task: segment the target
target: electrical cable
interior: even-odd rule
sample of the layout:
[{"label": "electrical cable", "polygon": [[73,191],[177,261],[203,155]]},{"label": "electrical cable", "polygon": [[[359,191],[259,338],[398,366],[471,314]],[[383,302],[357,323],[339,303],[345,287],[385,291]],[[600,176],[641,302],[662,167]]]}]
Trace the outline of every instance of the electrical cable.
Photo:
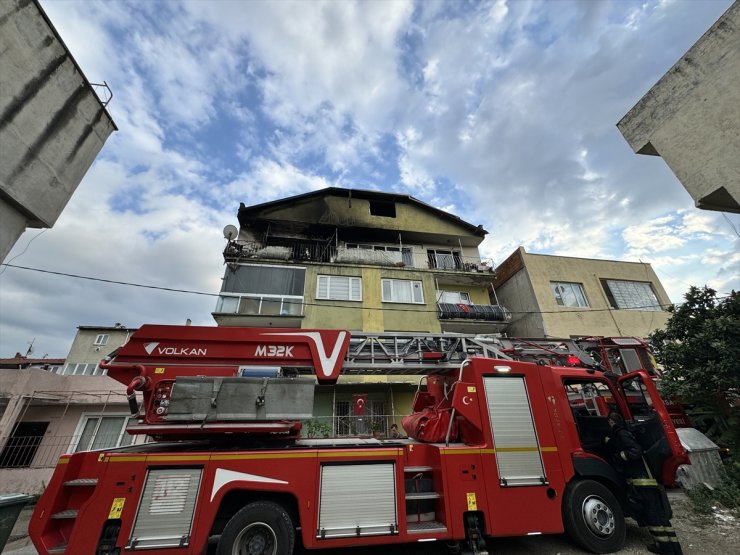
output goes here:
[{"label": "electrical cable", "polygon": [[42,231],[29,240],[22,252],[10,259],[7,264],[3,264],[6,268],[2,268],[0,271],[1,276],[5,271],[8,266],[9,263],[15,260],[24,254],[28,249],[32,242],[46,232],[50,228],[44,228]]},{"label": "electrical cable", "polygon": [[[106,279],[55,271],[4,263],[0,266],[37,272],[98,282],[157,290],[213,297],[221,297],[220,293],[211,293],[186,289],[172,288]],[[629,310],[652,309],[658,308],[664,310],[671,306],[676,307],[684,303],[669,303],[667,304],[657,304],[631,307],[626,309],[608,308],[603,309],[587,308],[563,307],[569,313],[576,313],[581,312],[585,313],[608,312],[616,310]],[[411,310],[404,308],[383,307],[373,309],[385,311],[394,311],[416,313],[438,313],[438,310]],[[314,306],[319,307],[349,309],[356,310],[355,306],[337,305],[326,303],[313,303],[304,301],[302,306]],[[564,309],[550,311],[509,311],[512,315],[519,314],[563,314]],[[722,300],[731,295],[716,298]]]}]

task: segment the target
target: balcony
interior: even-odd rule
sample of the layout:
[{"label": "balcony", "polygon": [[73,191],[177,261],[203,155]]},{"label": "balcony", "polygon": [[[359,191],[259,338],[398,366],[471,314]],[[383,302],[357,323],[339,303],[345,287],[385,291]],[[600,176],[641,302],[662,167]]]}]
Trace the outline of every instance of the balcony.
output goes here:
[{"label": "balcony", "polygon": [[492,260],[482,260],[479,256],[469,257],[463,256],[460,251],[435,249],[422,249],[410,246],[383,244],[366,244],[346,242],[335,246],[335,240],[324,242],[296,241],[287,239],[273,238],[268,245],[258,242],[229,242],[223,254],[226,262],[269,261],[278,261],[313,262],[325,264],[357,264],[416,269],[427,269],[446,274],[450,273],[485,274],[490,279],[494,271]]},{"label": "balcony", "polygon": [[508,327],[511,321],[511,314],[505,307],[498,305],[483,305],[462,303],[458,304],[448,303],[437,303],[438,316],[442,330],[446,332],[469,333],[487,333],[498,332]]}]

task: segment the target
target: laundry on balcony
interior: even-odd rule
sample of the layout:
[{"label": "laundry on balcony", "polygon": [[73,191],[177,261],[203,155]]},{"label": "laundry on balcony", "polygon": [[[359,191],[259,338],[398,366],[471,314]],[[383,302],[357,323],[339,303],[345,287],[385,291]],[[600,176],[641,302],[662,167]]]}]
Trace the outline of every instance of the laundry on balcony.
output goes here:
[{"label": "laundry on balcony", "polygon": [[510,312],[505,308],[499,305],[483,305],[459,303],[460,304],[448,303],[437,303],[438,309],[438,317],[441,319],[461,319],[493,321],[502,322],[510,320],[511,316]]}]

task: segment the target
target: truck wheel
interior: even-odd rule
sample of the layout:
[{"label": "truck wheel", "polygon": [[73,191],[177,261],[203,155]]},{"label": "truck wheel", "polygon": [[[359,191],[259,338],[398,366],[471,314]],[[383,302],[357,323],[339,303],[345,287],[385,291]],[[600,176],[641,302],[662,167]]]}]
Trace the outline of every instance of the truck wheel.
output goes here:
[{"label": "truck wheel", "polygon": [[278,504],[271,502],[254,502],[244,507],[231,518],[225,527],[218,544],[217,555],[292,555],[294,546],[295,534],[293,523],[287,512]]},{"label": "truck wheel", "polygon": [[563,518],[566,531],[575,542],[585,549],[593,553],[610,553],[620,550],[623,546],[625,541],[626,529],[622,508],[613,494],[604,485],[592,480],[579,480],[572,483],[567,487],[563,501]]}]

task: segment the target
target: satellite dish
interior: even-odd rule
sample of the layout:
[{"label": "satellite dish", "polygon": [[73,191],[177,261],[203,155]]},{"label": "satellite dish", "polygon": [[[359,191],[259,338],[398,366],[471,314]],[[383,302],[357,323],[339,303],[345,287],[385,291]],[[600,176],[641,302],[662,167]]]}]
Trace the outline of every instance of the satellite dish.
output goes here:
[{"label": "satellite dish", "polygon": [[238,229],[233,225],[226,225],[223,230],[223,237],[230,241],[234,239],[238,236]]}]

